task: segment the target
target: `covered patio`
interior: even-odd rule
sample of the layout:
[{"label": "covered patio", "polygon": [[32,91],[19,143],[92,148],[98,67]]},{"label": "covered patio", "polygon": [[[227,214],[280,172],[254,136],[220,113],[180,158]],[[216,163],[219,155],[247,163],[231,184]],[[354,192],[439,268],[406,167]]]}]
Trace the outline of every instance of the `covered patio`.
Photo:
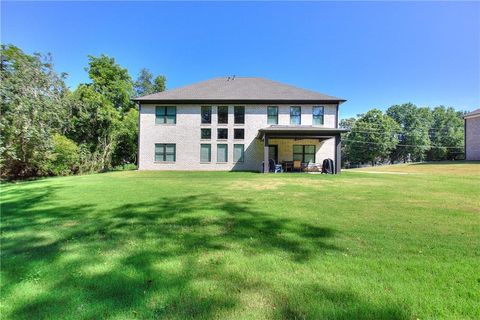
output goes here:
[{"label": "covered patio", "polygon": [[263,155],[263,172],[266,173],[270,172],[270,165],[271,159],[277,164],[281,164],[284,171],[294,171],[293,163],[301,163],[300,171],[308,171],[309,169],[321,167],[323,160],[329,158],[333,155],[333,173],[339,173],[341,169],[341,134],[349,131],[345,129],[316,127],[314,126],[286,126],[276,125],[260,129],[257,134],[257,138],[263,141],[264,150]]}]

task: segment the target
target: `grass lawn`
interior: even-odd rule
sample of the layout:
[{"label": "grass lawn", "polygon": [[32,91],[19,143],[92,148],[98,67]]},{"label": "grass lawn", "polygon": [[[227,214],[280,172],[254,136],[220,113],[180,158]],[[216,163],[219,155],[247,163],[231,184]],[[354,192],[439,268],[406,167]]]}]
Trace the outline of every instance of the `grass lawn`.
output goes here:
[{"label": "grass lawn", "polygon": [[84,176],[54,178],[1,186],[1,311],[2,319],[170,319],[197,318],[240,319],[480,319],[480,163],[458,163],[431,165],[403,165],[369,170],[404,172],[409,174],[368,173],[366,169],[344,171],[341,175],[271,174],[216,172],[117,172]]}]

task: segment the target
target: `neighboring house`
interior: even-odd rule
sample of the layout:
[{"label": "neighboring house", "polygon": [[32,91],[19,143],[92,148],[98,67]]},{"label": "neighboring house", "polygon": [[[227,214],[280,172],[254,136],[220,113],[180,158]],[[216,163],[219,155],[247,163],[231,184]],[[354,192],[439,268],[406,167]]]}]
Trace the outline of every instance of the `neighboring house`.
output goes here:
[{"label": "neighboring house", "polygon": [[[157,93],[134,99],[139,103],[139,152],[138,167],[142,170],[261,170],[263,160],[273,159],[277,164],[286,161],[301,160],[304,166],[310,166],[322,163],[324,159],[330,158],[334,160],[336,174],[340,172],[341,154],[340,133],[347,131],[338,128],[338,107],[345,100],[262,78],[247,77],[216,78],[179,88]],[[263,169],[268,173],[268,165]]]},{"label": "neighboring house", "polygon": [[465,125],[465,156],[466,160],[480,160],[480,108],[469,113],[464,116]]}]

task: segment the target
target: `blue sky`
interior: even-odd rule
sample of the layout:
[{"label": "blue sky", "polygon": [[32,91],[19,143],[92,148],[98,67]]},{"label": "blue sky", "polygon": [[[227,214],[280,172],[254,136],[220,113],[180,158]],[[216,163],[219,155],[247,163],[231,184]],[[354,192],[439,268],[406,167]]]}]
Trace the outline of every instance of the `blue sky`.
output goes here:
[{"label": "blue sky", "polygon": [[260,76],[348,99],[341,109],[342,117],[352,116],[375,107],[385,109],[396,103],[411,102],[423,106],[447,105],[464,110],[472,110],[480,107],[480,2],[401,2],[397,3],[375,2],[307,2],[303,3],[283,2],[209,2],[205,3],[141,2],[1,2],[1,31],[2,43],[13,43],[28,52],[52,52],[57,70],[69,73],[67,83],[72,89],[79,83],[89,81],[84,69],[87,64],[87,55],[107,54],[115,58],[118,63],[127,68],[134,78],[142,67],[148,68],[155,74],[165,74],[168,89],[223,75]]}]

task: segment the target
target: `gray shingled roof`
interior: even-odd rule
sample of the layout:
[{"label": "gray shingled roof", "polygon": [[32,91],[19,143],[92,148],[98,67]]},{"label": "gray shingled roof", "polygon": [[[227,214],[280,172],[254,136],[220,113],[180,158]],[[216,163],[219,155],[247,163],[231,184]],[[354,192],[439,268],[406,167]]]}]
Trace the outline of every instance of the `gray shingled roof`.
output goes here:
[{"label": "gray shingled roof", "polygon": [[321,101],[344,102],[344,99],[335,97],[285,84],[273,81],[268,79],[255,77],[236,77],[233,79],[227,77],[215,78],[190,85],[133,99],[135,101],[150,102],[190,101],[290,101]]},{"label": "gray shingled roof", "polygon": [[471,112],[464,115],[464,119],[466,117],[477,116],[475,115],[480,115],[480,108],[478,109],[477,109]]}]

